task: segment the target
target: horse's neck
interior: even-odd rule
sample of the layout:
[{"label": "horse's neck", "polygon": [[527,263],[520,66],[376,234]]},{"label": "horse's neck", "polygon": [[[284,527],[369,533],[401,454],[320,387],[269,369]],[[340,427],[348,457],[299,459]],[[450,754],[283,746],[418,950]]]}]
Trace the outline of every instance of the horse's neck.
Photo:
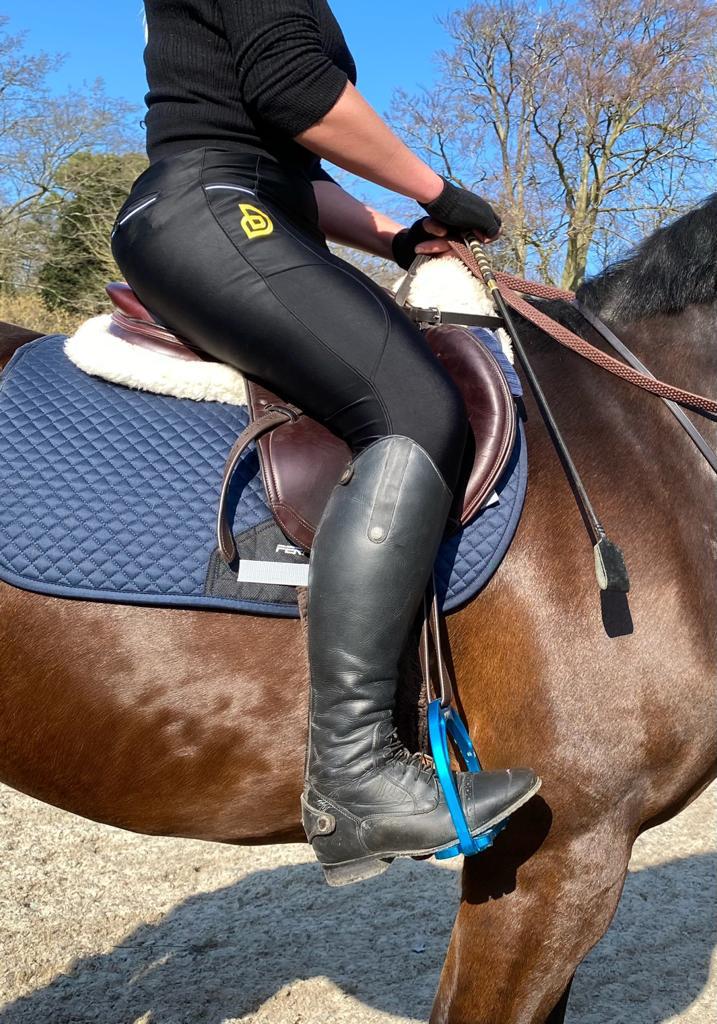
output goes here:
[{"label": "horse's neck", "polygon": [[[710,305],[690,306],[680,315],[662,316],[617,329],[617,333],[639,356],[654,375],[669,383],[717,400],[717,303]],[[708,438],[717,445],[717,423],[705,417],[693,416],[698,428]]]},{"label": "horse's neck", "polygon": [[[681,546],[694,572],[702,573],[716,558],[705,532],[691,533],[695,523],[713,522],[713,512],[717,498],[717,476],[689,437],[658,398],[625,383],[578,357],[568,357],[557,347],[543,340],[536,343],[534,364],[572,456],[606,525],[612,526],[620,537],[634,534],[633,543],[639,547],[656,545],[645,526],[646,520],[659,520],[677,573]],[[692,306],[679,316],[664,316],[628,326],[617,324],[610,325],[658,379],[717,399],[717,306]],[[717,447],[717,422],[692,413],[688,413],[711,445]],[[550,443],[539,421],[530,437],[545,449]],[[548,486],[543,499],[548,506],[553,499]]]},{"label": "horse's neck", "polygon": [[[596,431],[593,441],[599,445],[604,437],[602,488],[608,522],[613,515],[617,525],[629,538],[631,530],[637,530],[632,540],[635,547],[644,548],[673,568],[673,579],[689,578],[703,609],[712,608],[712,618],[716,614],[713,581],[716,562],[714,509],[717,505],[717,475],[682,428],[658,398],[618,384],[605,374],[601,383],[585,401],[591,403]],[[617,325],[615,331],[656,377],[696,393],[717,399],[717,304],[710,306],[692,306],[679,315],[657,317],[628,327]],[[690,418],[710,444],[717,450],[717,421],[688,411]]]}]

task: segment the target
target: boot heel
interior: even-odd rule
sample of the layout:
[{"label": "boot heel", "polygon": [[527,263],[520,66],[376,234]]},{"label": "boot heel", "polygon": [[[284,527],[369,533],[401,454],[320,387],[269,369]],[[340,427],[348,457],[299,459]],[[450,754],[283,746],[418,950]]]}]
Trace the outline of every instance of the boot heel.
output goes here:
[{"label": "boot heel", "polygon": [[357,861],[336,865],[322,865],[326,881],[331,887],[337,887],[365,880],[372,877],[380,875],[388,869],[393,859],[370,858],[365,860]]}]

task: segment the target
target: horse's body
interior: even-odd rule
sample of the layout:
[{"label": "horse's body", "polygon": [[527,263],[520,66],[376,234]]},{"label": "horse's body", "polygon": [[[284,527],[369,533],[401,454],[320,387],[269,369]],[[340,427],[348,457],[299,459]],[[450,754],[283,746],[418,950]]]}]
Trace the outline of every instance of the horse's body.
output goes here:
[{"label": "horse's body", "polygon": [[[695,797],[714,775],[717,643],[717,479],[662,403],[539,338],[526,339],[535,367],[608,533],[624,550],[633,585],[628,598],[598,593],[593,572],[591,542],[533,399],[526,397],[530,476],[526,505],[515,541],[497,575],[478,599],[446,618],[461,704],[486,767],[529,764],[544,778],[541,793],[517,814],[491,851],[465,861],[463,896],[431,1020],[448,1024],[540,1024],[563,1021],[572,973],[610,923],[621,892],[633,842],[641,830],[670,816]],[[233,843],[303,841],[299,815],[306,716],[306,666],[300,621],[235,614],[154,609],[46,598],[1,585],[0,778],[21,791],[88,817],[145,833],[188,836]],[[656,316],[617,330],[657,376],[702,394],[717,392],[717,306],[689,304],[681,315]],[[717,444],[717,425],[702,420],[700,427]]]}]

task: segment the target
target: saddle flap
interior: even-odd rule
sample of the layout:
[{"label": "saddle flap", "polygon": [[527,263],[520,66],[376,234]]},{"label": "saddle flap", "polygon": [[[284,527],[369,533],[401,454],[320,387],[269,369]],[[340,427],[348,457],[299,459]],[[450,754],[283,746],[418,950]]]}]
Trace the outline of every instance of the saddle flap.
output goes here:
[{"label": "saddle flap", "polygon": [[470,521],[490,495],[504,470],[514,446],[517,427],[516,405],[504,374],[492,352],[466,327],[444,325],[427,329],[424,336],[434,353],[451,375],[463,395],[470,427],[462,471],[448,523],[456,529]]},{"label": "saddle flap", "polygon": [[[493,490],[507,463],[514,445],[517,423],[515,404],[505,377],[492,353],[466,328],[458,326],[440,326],[429,329],[422,335],[458,385],[465,401],[470,427],[462,471],[447,524],[447,533],[452,533],[471,520]],[[270,406],[287,406],[299,413],[298,417],[265,434],[257,440],[257,447],[266,493],[275,518],[286,535],[306,550],[310,550],[316,528],[331,491],[352,456],[349,446],[327,428],[258,383],[247,379],[247,390],[252,418],[257,419]]]}]

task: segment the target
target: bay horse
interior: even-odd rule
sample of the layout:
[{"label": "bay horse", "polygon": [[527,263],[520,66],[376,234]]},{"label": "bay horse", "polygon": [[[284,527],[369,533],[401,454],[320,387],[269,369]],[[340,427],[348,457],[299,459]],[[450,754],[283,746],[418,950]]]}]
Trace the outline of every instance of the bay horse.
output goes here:
[{"label": "bay horse", "polygon": [[[559,1024],[565,1020],[570,983],[578,964],[605,932],[618,904],[633,843],[642,831],[669,818],[695,798],[715,775],[717,703],[717,478],[660,401],[587,363],[523,324],[524,345],[608,533],[623,549],[632,579],[629,595],[598,591],[592,569],[592,544],[532,396],[524,397],[530,476],[523,520],[501,568],[479,597],[445,618],[460,702],[483,763],[490,768],[529,763],[543,778],[542,792],[516,814],[490,850],[463,862],[462,896],[431,1017],[432,1024]],[[39,595],[0,584],[0,779],[23,793],[92,819],[141,833],[241,844],[304,842],[299,815],[307,711],[307,677],[300,620],[80,601]],[[584,286],[579,298],[603,317],[659,378],[713,397],[717,391],[717,196],[644,241],[631,255]],[[28,337],[13,338],[6,332],[1,363]],[[703,418],[699,424],[714,445],[717,425]]]}]

